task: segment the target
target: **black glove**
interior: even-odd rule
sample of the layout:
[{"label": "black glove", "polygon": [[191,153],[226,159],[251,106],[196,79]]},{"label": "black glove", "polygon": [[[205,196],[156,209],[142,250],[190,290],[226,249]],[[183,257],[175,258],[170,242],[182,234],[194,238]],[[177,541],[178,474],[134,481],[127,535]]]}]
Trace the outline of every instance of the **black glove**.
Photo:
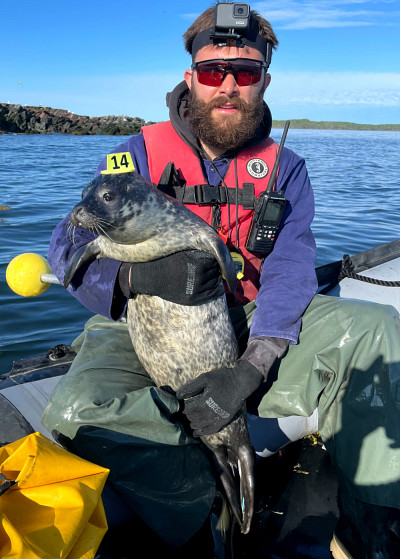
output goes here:
[{"label": "black glove", "polygon": [[191,306],[203,303],[224,294],[224,289],[221,279],[220,269],[216,260],[209,254],[203,251],[191,250],[176,253],[153,261],[142,263],[123,263],[120,268],[118,281],[121,291],[127,299],[137,293],[159,296],[163,299],[179,304]]},{"label": "black glove", "polygon": [[184,411],[196,436],[210,435],[219,431],[229,424],[246,399],[257,389],[264,379],[263,374],[255,367],[245,360],[238,360],[233,368],[223,368],[202,374],[197,378],[187,383],[176,392],[178,399],[184,399]]}]

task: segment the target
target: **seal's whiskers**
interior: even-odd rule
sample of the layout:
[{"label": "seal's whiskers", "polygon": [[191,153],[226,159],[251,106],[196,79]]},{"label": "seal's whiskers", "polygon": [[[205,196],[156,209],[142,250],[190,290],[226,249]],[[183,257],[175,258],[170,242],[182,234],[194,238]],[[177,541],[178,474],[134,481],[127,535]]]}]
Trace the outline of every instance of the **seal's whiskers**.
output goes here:
[{"label": "seal's whiskers", "polygon": [[97,224],[102,225],[102,226],[107,228],[108,229],[117,229],[117,228],[114,224],[107,220],[100,218],[96,218],[96,220]]},{"label": "seal's whiskers", "polygon": [[74,246],[76,246],[75,236],[76,228],[71,222],[69,222],[67,227],[66,236],[67,239],[71,239]]},{"label": "seal's whiskers", "polygon": [[96,224],[93,225],[93,232],[97,233],[98,235],[102,235],[106,237],[112,242],[113,242],[112,238],[109,235],[105,230],[102,225],[100,225],[97,221]]}]

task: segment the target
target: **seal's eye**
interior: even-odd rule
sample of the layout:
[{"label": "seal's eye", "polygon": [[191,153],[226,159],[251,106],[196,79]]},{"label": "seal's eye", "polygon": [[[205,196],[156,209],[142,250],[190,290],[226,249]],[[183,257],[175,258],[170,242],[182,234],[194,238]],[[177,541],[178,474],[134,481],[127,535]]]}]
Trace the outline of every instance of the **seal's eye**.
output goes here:
[{"label": "seal's eye", "polygon": [[105,192],[103,195],[103,200],[107,202],[110,202],[114,200],[115,198],[115,194],[111,192]]}]

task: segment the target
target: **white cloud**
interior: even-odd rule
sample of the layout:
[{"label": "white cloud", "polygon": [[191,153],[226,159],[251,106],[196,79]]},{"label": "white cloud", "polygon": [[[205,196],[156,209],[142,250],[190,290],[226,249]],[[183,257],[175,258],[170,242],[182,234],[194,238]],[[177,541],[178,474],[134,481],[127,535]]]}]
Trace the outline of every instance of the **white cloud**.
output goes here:
[{"label": "white cloud", "polygon": [[186,13],[181,15],[182,18],[186,20],[190,20],[190,22],[192,22],[202,13],[200,12],[196,12],[192,13]]},{"label": "white cloud", "polygon": [[252,7],[271,22],[276,29],[299,30],[314,28],[352,27],[369,26],[378,24],[389,25],[395,25],[394,18],[398,23],[400,10],[388,12],[387,6],[399,4],[398,0],[307,0],[303,1],[293,0],[272,0],[268,2],[255,2]]},{"label": "white cloud", "polygon": [[344,72],[277,72],[272,75],[271,84],[268,89],[265,97],[268,102],[283,105],[299,104],[304,105],[368,105],[378,107],[398,107],[400,112],[400,74],[392,73]]}]

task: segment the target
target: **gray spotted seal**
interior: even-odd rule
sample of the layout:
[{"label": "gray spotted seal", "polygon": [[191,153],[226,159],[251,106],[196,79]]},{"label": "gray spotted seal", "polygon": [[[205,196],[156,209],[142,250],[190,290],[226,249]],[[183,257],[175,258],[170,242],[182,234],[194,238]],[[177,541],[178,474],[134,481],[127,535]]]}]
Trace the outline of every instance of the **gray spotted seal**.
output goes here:
[{"label": "gray spotted seal", "polygon": [[[163,193],[135,172],[101,175],[94,179],[84,191],[82,201],[73,208],[70,218],[72,225],[92,230],[99,235],[95,240],[78,249],[70,261],[65,274],[64,287],[68,286],[77,270],[82,264],[95,258],[106,257],[128,262],[143,262],[153,260],[183,250],[194,249],[206,251],[216,258],[230,290],[234,291],[236,283],[235,269],[227,247],[215,231],[181,203]],[[229,316],[225,296],[218,297],[206,303],[194,306],[182,306],[154,296],[137,295],[129,300],[127,314],[128,327],[134,348],[149,375],[158,387],[170,387],[175,391],[188,381],[205,372],[220,368],[233,366],[238,356],[238,347]],[[213,452],[219,467],[220,477],[232,511],[244,534],[249,531],[254,508],[254,465],[253,450],[247,431],[245,407],[243,408],[229,425],[216,434],[201,437],[202,442]],[[240,485],[239,496],[234,477],[239,472]]]}]

